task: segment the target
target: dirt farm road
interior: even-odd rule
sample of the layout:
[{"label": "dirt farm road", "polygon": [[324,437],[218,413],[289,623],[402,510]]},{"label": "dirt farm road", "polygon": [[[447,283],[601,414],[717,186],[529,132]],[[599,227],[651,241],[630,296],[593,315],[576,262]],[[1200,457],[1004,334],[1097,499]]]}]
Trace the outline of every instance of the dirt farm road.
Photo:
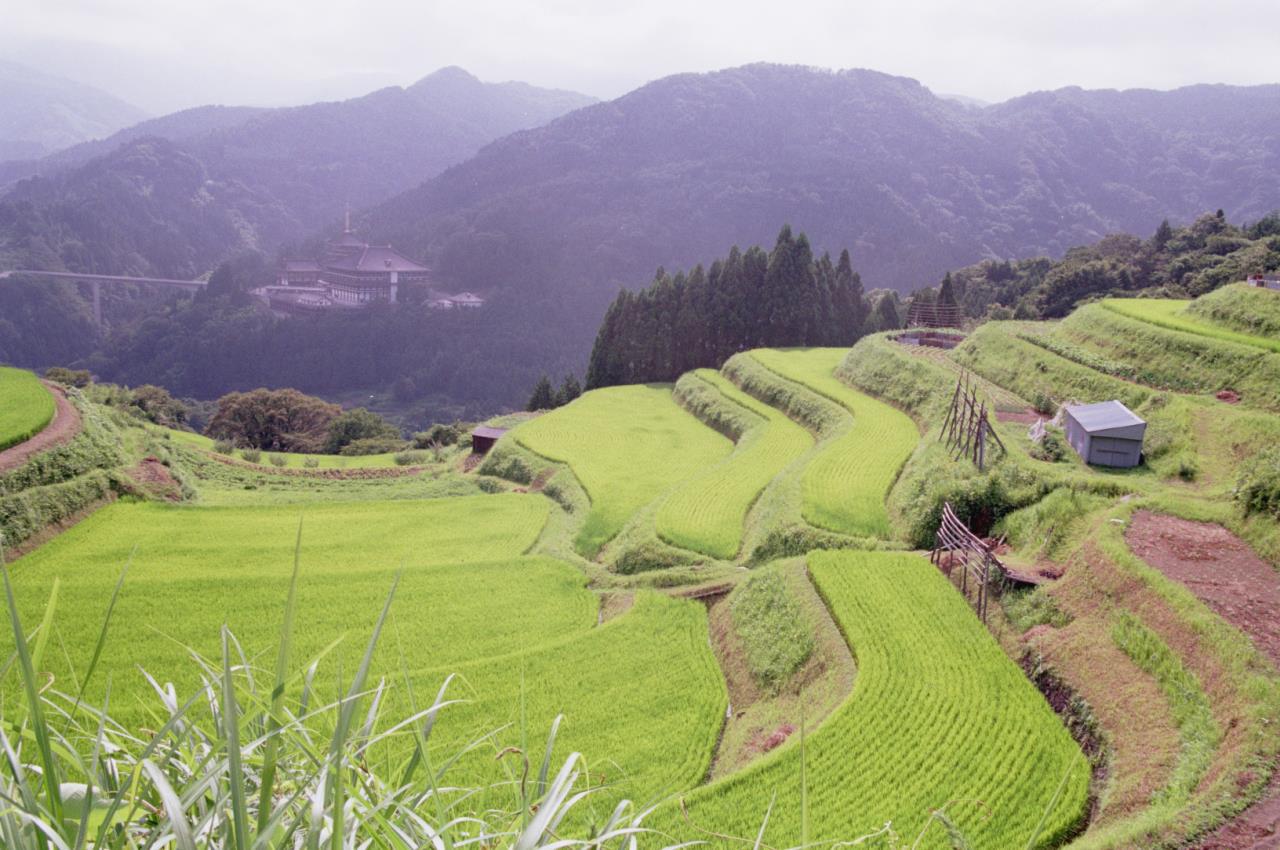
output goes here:
[{"label": "dirt farm road", "polygon": [[54,383],[44,382],[54,397],[56,406],[54,418],[42,431],[30,439],[0,452],[0,474],[15,469],[37,454],[68,442],[80,433],[82,425],[79,413],[66,397],[62,389]]}]

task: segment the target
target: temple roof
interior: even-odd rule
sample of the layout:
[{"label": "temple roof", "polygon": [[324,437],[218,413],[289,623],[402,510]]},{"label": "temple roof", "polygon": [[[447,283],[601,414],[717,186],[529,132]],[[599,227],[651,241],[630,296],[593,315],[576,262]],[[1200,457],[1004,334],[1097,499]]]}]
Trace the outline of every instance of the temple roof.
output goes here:
[{"label": "temple roof", "polygon": [[284,267],[286,271],[319,271],[320,267],[316,262],[308,260],[285,260]]},{"label": "temple roof", "polygon": [[340,271],[369,272],[427,272],[428,268],[405,257],[389,246],[372,246],[366,245],[361,252],[332,258],[325,262],[325,268]]}]

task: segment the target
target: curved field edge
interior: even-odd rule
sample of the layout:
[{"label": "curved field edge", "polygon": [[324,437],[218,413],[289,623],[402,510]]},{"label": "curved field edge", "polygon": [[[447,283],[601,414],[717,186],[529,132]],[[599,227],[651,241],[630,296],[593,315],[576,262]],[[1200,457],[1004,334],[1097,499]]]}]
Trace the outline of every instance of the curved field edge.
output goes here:
[{"label": "curved field edge", "polygon": [[[747,422],[747,416],[733,416],[732,408],[736,407],[754,419],[754,424],[741,432],[733,453],[723,461],[684,483],[666,497],[655,518],[657,536],[671,544],[722,559],[733,559],[741,549],[748,514],[762,493],[778,474],[814,444],[810,434],[776,409],[760,404],[714,371],[699,370],[682,378],[677,387],[678,396],[686,407],[694,406],[703,411],[724,410],[722,404],[732,406],[724,415],[727,428],[730,420]],[[720,397],[722,405],[715,399],[691,400],[704,387]]]},{"label": "curved field edge", "polygon": [[55,402],[52,394],[33,373],[16,368],[0,366],[0,451],[13,447],[30,439],[47,427],[55,415]]},{"label": "curved field edge", "polygon": [[[897,834],[913,839],[934,809],[944,806],[976,847],[1022,846],[1049,805],[1059,784],[1065,782],[1063,794],[1048,816],[1042,844],[1057,843],[1080,825],[1085,813],[1089,780],[1089,765],[1048,705],[980,624],[964,600],[925,558],[905,553],[821,552],[808,557],[813,579],[857,657],[858,675],[850,698],[802,743],[794,742],[740,772],[684,797],[690,823],[698,833],[754,835],[773,799],[765,843],[790,847],[801,840],[801,755],[803,751],[810,841],[845,840],[874,831],[890,821]],[[921,847],[949,847],[940,829],[926,836]],[[955,723],[937,724],[937,717],[950,717]]]},{"label": "curved field edge", "polygon": [[795,350],[762,350],[751,352],[752,358],[783,377],[797,382],[845,409],[852,417],[852,423],[815,456],[805,470],[803,481],[804,518],[815,526],[854,536],[891,537],[891,530],[884,502],[902,467],[918,443],[920,435],[910,417],[896,409],[841,382],[834,374],[849,352],[845,349],[799,349]]},{"label": "curved field edge", "polygon": [[1173,330],[1202,335],[1233,343],[1260,348],[1274,352],[1280,352],[1280,340],[1236,331],[1201,320],[1193,314],[1189,315],[1185,312],[1192,302],[1178,299],[1106,299],[1101,302],[1104,307],[1126,316]]},{"label": "curved field edge", "polygon": [[1199,521],[1218,521],[1218,512],[1198,501],[1159,495],[1107,508],[1093,515],[1075,558],[1086,558],[1080,581],[1088,581],[1094,597],[1110,606],[1111,637],[1162,687],[1178,725],[1180,743],[1172,775],[1147,808],[1088,832],[1070,845],[1073,850],[1097,850],[1136,846],[1174,849],[1220,825],[1261,795],[1280,755],[1280,737],[1273,732],[1280,719],[1280,677],[1244,634],[1219,617],[1185,587],[1144,562],[1129,549],[1123,534],[1134,512],[1145,509]]},{"label": "curved field edge", "polygon": [[511,435],[521,446],[546,459],[569,465],[592,503],[574,541],[575,549],[586,558],[594,558],[622,529],[633,514],[681,482],[727,456],[733,449],[732,441],[704,425],[674,402],[666,384],[603,388],[585,394],[570,404],[517,426]]}]

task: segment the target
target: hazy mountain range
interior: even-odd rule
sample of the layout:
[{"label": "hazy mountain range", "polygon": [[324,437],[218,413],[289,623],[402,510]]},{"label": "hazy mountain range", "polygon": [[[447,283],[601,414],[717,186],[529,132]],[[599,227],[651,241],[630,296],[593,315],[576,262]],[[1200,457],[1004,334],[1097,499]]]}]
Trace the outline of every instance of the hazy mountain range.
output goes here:
[{"label": "hazy mountain range", "polygon": [[656,265],[688,267],[737,244],[767,243],[784,221],[808,233],[818,249],[849,245],[866,284],[908,290],[936,281],[945,270],[987,257],[1052,256],[1116,230],[1148,235],[1164,217],[1187,222],[1205,210],[1224,208],[1234,220],[1255,219],[1280,205],[1280,87],[1197,86],[1169,92],[1060,90],[1033,94],[979,109],[937,96],[915,81],[869,71],[824,72],[806,68],[754,65],[708,74],[674,76],[492,144],[467,162],[369,212],[365,227],[436,259],[439,270],[469,288],[517,284],[530,276],[606,289],[646,282]]},{"label": "hazy mountain range", "polygon": [[0,60],[0,161],[41,157],[54,151],[91,139],[100,138],[146,118],[143,110],[96,88],[42,72],[11,62]]},{"label": "hazy mountain range", "polygon": [[345,205],[368,206],[416,185],[476,153],[484,144],[519,129],[539,125],[594,100],[578,93],[536,88],[522,83],[485,84],[458,68],[445,68],[406,88],[390,87],[351,100],[288,108],[201,107],[142,122],[101,140],[84,143],[36,161],[0,165],[0,182],[11,182],[0,203],[0,262],[46,267],[51,263],[89,270],[197,275],[235,251],[252,248],[274,253],[282,241],[298,239],[341,219]]}]

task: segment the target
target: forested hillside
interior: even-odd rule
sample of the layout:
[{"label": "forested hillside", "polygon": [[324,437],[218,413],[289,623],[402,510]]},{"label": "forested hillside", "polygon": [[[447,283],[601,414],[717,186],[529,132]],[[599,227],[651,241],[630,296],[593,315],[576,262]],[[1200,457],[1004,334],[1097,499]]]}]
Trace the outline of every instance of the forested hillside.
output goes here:
[{"label": "forested hillside", "polygon": [[39,157],[85,141],[106,136],[145,117],[142,110],[112,95],[93,87],[48,74],[11,62],[0,60],[0,162],[13,159]]},{"label": "forested hillside", "polygon": [[[494,139],[521,128],[535,126],[592,101],[587,96],[515,83],[486,84],[458,68],[445,68],[406,88],[389,88],[347,101],[269,110],[202,108],[147,122],[104,141],[67,152],[39,164],[40,175],[16,182],[0,200],[0,267],[66,267],[72,270],[186,276],[201,274],[240,249],[253,248],[275,255],[284,241],[304,238],[341,220],[344,205],[367,206],[416,185],[468,157]],[[145,209],[145,215],[119,215]]]},{"label": "forested hillside", "polygon": [[584,290],[602,312],[615,287],[648,278],[656,266],[688,268],[730,245],[764,243],[784,220],[809,234],[818,252],[847,245],[868,286],[910,291],[953,268],[987,258],[1056,256],[1115,231],[1150,233],[1163,218],[1184,224],[1205,210],[1225,208],[1233,220],[1256,220],[1271,210],[1280,194],[1280,139],[1271,129],[1280,118],[1280,87],[1199,86],[1167,92],[1063,90],[1037,93],[979,110],[937,96],[913,80],[862,70],[836,72],[756,64],[707,74],[680,74],[492,145],[468,162],[370,212],[367,228],[434,260],[440,272],[468,287],[550,281]]},{"label": "forested hillside", "polygon": [[[1060,318],[1070,313],[1077,303],[1105,295],[1132,294],[1166,298],[1196,297],[1250,276],[1280,269],[1280,213],[1272,213],[1247,226],[1232,225],[1221,212],[1202,215],[1186,227],[1173,227],[1165,220],[1147,240],[1128,234],[1112,234],[1095,243],[1071,248],[1059,261],[1043,257],[1009,261],[986,261],[948,273],[956,299],[971,318]],[[930,298],[932,293],[923,290],[917,297]]]}]

